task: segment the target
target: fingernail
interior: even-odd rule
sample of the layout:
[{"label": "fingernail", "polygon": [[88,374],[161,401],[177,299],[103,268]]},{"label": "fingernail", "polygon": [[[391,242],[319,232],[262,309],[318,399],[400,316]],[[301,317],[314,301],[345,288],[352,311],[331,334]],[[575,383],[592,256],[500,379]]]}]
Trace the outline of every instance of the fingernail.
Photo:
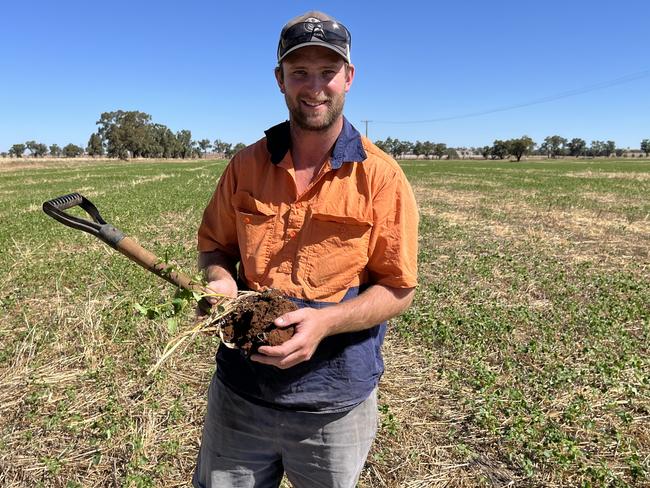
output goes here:
[{"label": "fingernail", "polygon": [[283,318],[279,318],[275,321],[279,324],[283,324],[285,322]]}]

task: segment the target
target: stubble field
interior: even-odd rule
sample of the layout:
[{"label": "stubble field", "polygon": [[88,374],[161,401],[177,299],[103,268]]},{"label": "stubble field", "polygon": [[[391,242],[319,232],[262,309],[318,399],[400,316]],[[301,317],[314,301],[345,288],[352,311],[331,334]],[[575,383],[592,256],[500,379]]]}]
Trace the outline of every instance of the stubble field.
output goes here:
[{"label": "stubble field", "polygon": [[[386,371],[380,387],[380,432],[362,475],[361,487],[650,486],[650,198],[650,160],[610,160],[606,161],[499,162],[485,161],[412,161],[402,163],[420,204],[420,283],[414,307],[392,323],[385,347]],[[188,162],[65,162],[0,167],[0,486],[188,486],[197,450],[217,339],[201,335],[179,351],[153,375],[146,375],[170,339],[193,326],[193,313],[165,282],[136,266],[94,238],[56,223],[40,211],[42,201],[77,190],[95,202],[106,219],[155,253],[192,273],[195,269],[195,227],[226,162],[203,160]]]}]

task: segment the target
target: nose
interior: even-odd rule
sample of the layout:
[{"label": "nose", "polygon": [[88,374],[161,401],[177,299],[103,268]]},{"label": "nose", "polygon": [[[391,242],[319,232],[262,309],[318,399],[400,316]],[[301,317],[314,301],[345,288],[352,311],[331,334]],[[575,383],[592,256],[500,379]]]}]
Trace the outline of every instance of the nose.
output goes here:
[{"label": "nose", "polygon": [[313,93],[315,93],[321,91],[321,81],[318,76],[317,74],[311,74],[306,78],[305,83],[305,88],[309,91]]}]

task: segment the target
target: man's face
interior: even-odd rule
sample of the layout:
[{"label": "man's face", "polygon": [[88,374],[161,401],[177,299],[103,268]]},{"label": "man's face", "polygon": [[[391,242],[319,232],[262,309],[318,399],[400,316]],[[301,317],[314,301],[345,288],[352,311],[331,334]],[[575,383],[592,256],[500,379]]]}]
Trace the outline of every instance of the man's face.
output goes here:
[{"label": "man's face", "polygon": [[332,50],[318,46],[307,46],[292,53],[283,60],[282,64],[276,71],[276,77],[280,88],[284,95],[291,117],[291,121],[304,130],[321,131],[328,129],[338,120],[342,113],[346,94],[349,90],[354,76],[354,66],[350,65],[346,67],[345,61]]}]

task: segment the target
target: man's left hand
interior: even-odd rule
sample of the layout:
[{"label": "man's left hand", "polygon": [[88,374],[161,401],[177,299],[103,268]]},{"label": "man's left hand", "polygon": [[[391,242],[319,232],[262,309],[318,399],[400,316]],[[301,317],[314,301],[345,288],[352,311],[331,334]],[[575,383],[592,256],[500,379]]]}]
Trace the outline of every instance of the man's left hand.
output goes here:
[{"label": "man's left hand", "polygon": [[325,320],[324,309],[302,308],[282,315],[273,322],[279,327],[286,327],[295,324],[295,332],[292,338],[278,346],[263,346],[258,349],[258,353],[253,354],[250,359],[257,362],[278,367],[282,369],[286,369],[311,358],[321,340],[327,336],[329,328]]}]

